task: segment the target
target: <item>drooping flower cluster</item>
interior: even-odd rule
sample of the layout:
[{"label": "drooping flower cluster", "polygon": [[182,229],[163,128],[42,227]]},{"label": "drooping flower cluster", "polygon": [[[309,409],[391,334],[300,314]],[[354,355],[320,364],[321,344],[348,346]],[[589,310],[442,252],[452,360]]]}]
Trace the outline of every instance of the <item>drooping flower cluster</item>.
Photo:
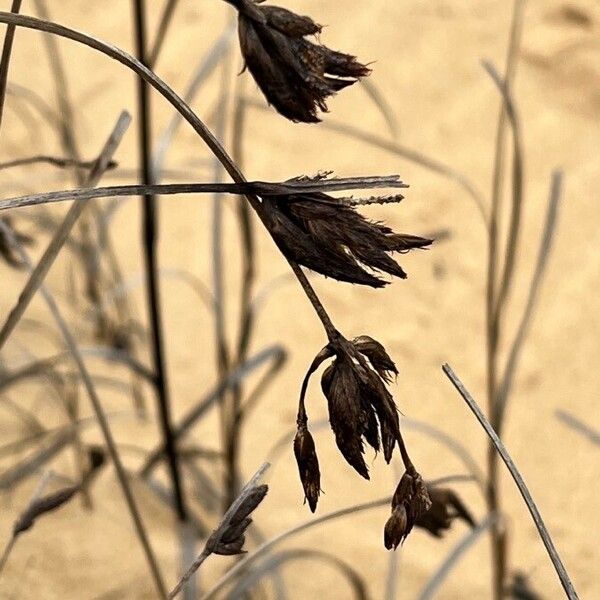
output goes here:
[{"label": "drooping flower cluster", "polygon": [[318,111],[327,111],[326,99],[369,74],[370,69],[356,60],[354,56],[332,50],[321,44],[310,41],[305,37],[319,34],[323,28],[309,17],[301,16],[281,7],[258,4],[252,0],[225,0],[238,9],[239,17],[238,27],[241,51],[246,65],[269,103],[282,115],[293,121],[308,122],[319,122]]}]

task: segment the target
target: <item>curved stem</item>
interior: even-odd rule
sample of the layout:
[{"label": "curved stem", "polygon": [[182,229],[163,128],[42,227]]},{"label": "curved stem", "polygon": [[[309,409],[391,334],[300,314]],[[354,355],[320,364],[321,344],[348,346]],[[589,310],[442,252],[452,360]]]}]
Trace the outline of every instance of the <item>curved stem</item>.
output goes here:
[{"label": "curved stem", "polygon": [[[101,52],[126,66],[153,87],[174,106],[192,127],[222,164],[235,182],[240,183],[246,182],[244,176],[219,142],[212,133],[193,111],[163,80],[158,77],[146,66],[121,49],[80,32],[61,25],[27,16],[13,14],[5,12],[0,12],[0,23],[18,26],[50,33],[72,40]],[[295,262],[287,259],[322,322],[328,336],[335,330],[324,308],[318,299],[311,285]],[[247,200],[256,212],[268,231],[269,230],[264,210],[258,197],[253,195],[246,195]]]}]

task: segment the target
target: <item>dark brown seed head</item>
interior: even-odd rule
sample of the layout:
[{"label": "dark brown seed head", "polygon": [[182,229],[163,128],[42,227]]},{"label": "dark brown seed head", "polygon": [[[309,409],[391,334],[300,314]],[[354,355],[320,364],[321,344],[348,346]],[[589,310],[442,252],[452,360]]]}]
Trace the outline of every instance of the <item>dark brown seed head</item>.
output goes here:
[{"label": "dark brown seed head", "polygon": [[309,503],[310,510],[314,513],[316,509],[321,490],[320,485],[320,472],[318,459],[313,438],[305,423],[299,422],[297,432],[294,441],[294,451],[305,496],[305,501]]},{"label": "dark brown seed head", "polygon": [[407,530],[408,524],[406,508],[402,504],[393,510],[391,515],[386,524],[384,530],[384,544],[387,550],[396,549],[402,542],[408,533]]},{"label": "dark brown seed head", "polygon": [[[406,252],[412,249],[423,248],[431,244],[432,240],[410,235],[396,233],[387,226],[366,219],[352,206],[342,200],[323,193],[308,193],[277,197],[270,197],[263,200],[269,230],[278,246],[285,256],[303,266],[337,280],[379,288],[385,286],[388,282],[376,276],[377,271],[404,279],[407,275],[397,262],[389,255],[395,252]],[[370,352],[381,362],[383,356],[377,352]]]},{"label": "dark brown seed head", "polygon": [[476,526],[474,519],[462,501],[453,490],[445,488],[440,488],[428,486],[428,491],[431,502],[431,508],[415,521],[415,525],[428,531],[436,537],[442,537],[444,532],[449,529],[455,519],[461,519],[472,527]]},{"label": "dark brown seed head", "polygon": [[206,543],[206,549],[209,553],[213,553],[223,555],[234,555],[244,553],[243,547],[245,542],[245,531],[252,522],[250,515],[255,510],[265,497],[268,491],[268,486],[265,484],[254,487],[243,493],[245,494],[243,500],[240,505],[231,516],[226,516],[209,538]]},{"label": "dark brown seed head", "polygon": [[241,51],[247,67],[269,103],[281,114],[292,121],[319,122],[318,111],[327,111],[326,99],[370,73],[370,69],[356,60],[353,56],[334,51],[320,44],[309,41],[306,37],[320,32],[322,28],[309,17],[301,16],[281,7],[259,5],[249,0],[226,0],[239,10],[238,27]]},{"label": "dark brown seed head", "polygon": [[[399,510],[401,515],[404,508],[406,516],[406,525],[403,533],[398,539],[392,538],[396,543],[391,545],[395,548],[409,535],[413,527],[417,522],[431,507],[431,501],[426,487],[420,475],[413,468],[412,472],[407,471],[401,479],[397,487],[392,500],[392,515]],[[391,548],[386,543],[386,548]]]}]

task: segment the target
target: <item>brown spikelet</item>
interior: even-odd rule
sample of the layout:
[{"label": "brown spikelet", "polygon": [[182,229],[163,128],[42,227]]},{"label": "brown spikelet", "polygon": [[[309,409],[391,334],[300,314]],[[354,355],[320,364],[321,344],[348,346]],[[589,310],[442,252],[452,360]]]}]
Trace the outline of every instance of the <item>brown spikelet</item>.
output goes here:
[{"label": "brown spikelet", "polygon": [[[396,549],[408,536],[417,522],[430,510],[432,504],[427,488],[420,475],[414,470],[405,472],[397,487],[392,500],[392,514],[388,521],[384,530],[384,542],[387,549]],[[403,518],[402,521],[398,518],[400,514]],[[402,522],[403,527],[398,526]]]},{"label": "brown spikelet", "polygon": [[416,248],[423,248],[431,244],[432,240],[411,235],[399,234],[382,224],[365,219],[352,205],[323,193],[308,193],[279,197],[267,197],[263,201],[270,232],[283,254],[297,263],[329,277],[342,281],[379,288],[388,283],[369,271],[381,272],[404,279],[408,275],[389,254],[395,252],[403,253]]},{"label": "brown spikelet", "polygon": [[318,459],[313,438],[308,429],[305,420],[300,420],[294,442],[294,451],[305,496],[305,501],[308,502],[311,512],[315,512],[320,494],[321,490],[320,483],[320,472]]},{"label": "brown spikelet", "polygon": [[263,500],[268,492],[268,487],[265,483],[253,487],[246,491],[240,505],[233,514],[228,515],[220,524],[218,528],[214,531],[208,539],[205,546],[205,550],[208,554],[212,553],[227,556],[241,554],[245,552],[243,548],[245,543],[245,531],[253,521],[250,516]]},{"label": "brown spikelet", "polygon": [[353,56],[332,50],[318,43],[310,41],[305,37],[320,33],[322,28],[309,17],[301,16],[281,7],[259,5],[250,0],[226,0],[239,10],[238,30],[241,50],[246,65],[267,100],[281,114],[292,121],[307,122],[319,122],[318,111],[327,112],[326,99],[370,73],[370,69],[361,63]]}]

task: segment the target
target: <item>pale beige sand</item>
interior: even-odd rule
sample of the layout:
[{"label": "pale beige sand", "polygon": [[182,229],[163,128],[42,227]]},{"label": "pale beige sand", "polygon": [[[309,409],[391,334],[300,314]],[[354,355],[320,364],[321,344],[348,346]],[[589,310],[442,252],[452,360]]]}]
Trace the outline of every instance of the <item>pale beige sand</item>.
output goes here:
[{"label": "pale beige sand", "polygon": [[[527,7],[523,47],[515,91],[523,122],[526,156],[525,233],[508,317],[510,333],[520,317],[544,216],[551,170],[561,166],[567,177],[556,241],[508,414],[506,442],[530,486],[582,598],[600,598],[598,501],[599,449],[560,423],[554,413],[560,407],[600,428],[598,359],[600,326],[597,295],[600,284],[598,211],[600,118],[600,5],[594,0],[531,0]],[[325,168],[342,175],[400,173],[411,186],[404,203],[372,212],[403,231],[421,233],[450,228],[452,239],[402,259],[410,278],[376,292],[313,277],[316,287],[339,328],[349,336],[369,333],[384,343],[402,370],[395,391],[403,413],[431,424],[460,439],[484,464],[484,433],[441,373],[440,364],[450,362],[479,401],[484,402],[484,294],[486,243],[481,217],[461,187],[408,162],[319,127],[289,124],[276,115],[252,111],[247,121],[246,171],[251,178],[276,180]],[[499,97],[479,62],[486,58],[502,66],[512,3],[507,0],[343,1],[293,0],[284,4],[328,24],[323,41],[375,62],[372,80],[387,97],[401,126],[400,142],[463,171],[488,196]],[[104,471],[94,488],[95,511],[86,514],[77,501],[40,523],[18,543],[0,581],[1,598],[152,598],[154,591],[111,469]],[[321,328],[298,286],[292,282],[273,293],[262,313],[252,350],[281,341],[290,352],[290,361],[246,425],[243,446],[244,474],[251,475],[275,439],[294,425],[296,400],[303,371],[325,340]],[[192,292],[178,281],[167,280],[164,293],[170,375],[175,415],[179,415],[215,382],[211,315]],[[134,110],[134,78],[121,67],[96,53],[63,43],[73,95],[78,105],[78,137],[87,157],[95,155],[122,107]],[[380,509],[306,533],[293,544],[330,551],[350,562],[369,581],[374,599],[382,596],[388,560],[381,536],[388,509]],[[165,267],[187,269],[210,283],[209,241],[210,203],[206,198],[164,198],[160,260]],[[233,12],[222,2],[183,0],[158,71],[176,90],[183,90],[195,63],[220,33]],[[317,434],[325,490],[317,514],[390,494],[396,477],[380,456],[373,462],[371,483],[363,481],[341,460],[329,431]],[[510,563],[531,574],[533,585],[548,598],[560,598],[562,592],[529,516],[508,475],[502,485],[511,536]],[[271,492],[255,520],[268,537],[311,517],[303,500],[290,447],[270,473]],[[128,1],[49,3],[55,19],[130,49],[130,11]],[[466,530],[459,525],[442,543],[416,531],[402,549],[398,598],[412,598]],[[10,80],[35,89],[52,101],[52,89],[40,34],[18,31]],[[484,538],[451,575],[439,598],[489,598],[489,545]],[[55,137],[45,126],[30,134],[18,118],[14,98],[9,98],[2,135],[2,160],[37,152],[60,153]],[[142,487],[136,489],[156,551],[170,583],[175,581],[178,558],[172,518]],[[293,598],[348,598],[348,588],[331,569],[305,561],[285,571]],[[385,124],[358,85],[331,102],[332,117],[385,135]],[[140,270],[138,203],[131,201],[117,215],[114,238],[127,275]],[[418,466],[430,478],[464,470],[454,457],[430,440],[411,432],[406,435]],[[2,197],[69,185],[48,167],[2,173]],[[53,352],[53,342],[38,334],[30,322],[21,325],[3,356],[13,364]],[[57,422],[56,402],[46,387],[29,385],[12,392],[11,398],[36,409],[40,418]],[[188,126],[182,128],[168,160],[172,168],[209,156]],[[260,286],[288,268],[258,225]],[[149,447],[156,441],[156,427],[126,418],[113,422],[117,439]],[[32,480],[4,498],[0,531],[2,541],[35,485]],[[5,315],[23,283],[23,276],[1,266],[0,315]],[[230,311],[233,325],[239,263],[234,242],[228,249]],[[211,114],[220,81],[216,75],[194,105],[201,117]],[[193,432],[194,441],[217,447],[218,420],[214,416]],[[313,421],[327,414],[316,380],[307,405]],[[124,168],[136,165],[133,129],[117,155]],[[60,260],[48,278],[55,290],[64,291],[68,263]],[[1,411],[2,440],[11,440],[19,433],[12,413]],[[468,483],[460,491],[479,517],[484,509],[479,493]],[[130,408],[125,396],[110,392],[102,393],[108,411]],[[159,98],[154,102],[157,131],[163,128],[172,110]],[[208,562],[204,582],[213,581],[228,560],[215,557]],[[564,17],[566,7],[576,8],[589,16],[590,24],[584,27]],[[26,317],[50,322],[44,305],[36,299]],[[238,239],[232,211],[226,211],[228,237]],[[72,473],[72,454],[55,466]],[[95,362],[94,372],[115,373],[115,369]],[[138,288],[133,296],[142,314],[143,300]],[[88,430],[85,438],[99,440],[98,431]],[[127,453],[127,464],[135,466],[138,456]],[[73,324],[81,324],[80,315],[70,312]],[[246,87],[258,98],[253,82]]]}]

